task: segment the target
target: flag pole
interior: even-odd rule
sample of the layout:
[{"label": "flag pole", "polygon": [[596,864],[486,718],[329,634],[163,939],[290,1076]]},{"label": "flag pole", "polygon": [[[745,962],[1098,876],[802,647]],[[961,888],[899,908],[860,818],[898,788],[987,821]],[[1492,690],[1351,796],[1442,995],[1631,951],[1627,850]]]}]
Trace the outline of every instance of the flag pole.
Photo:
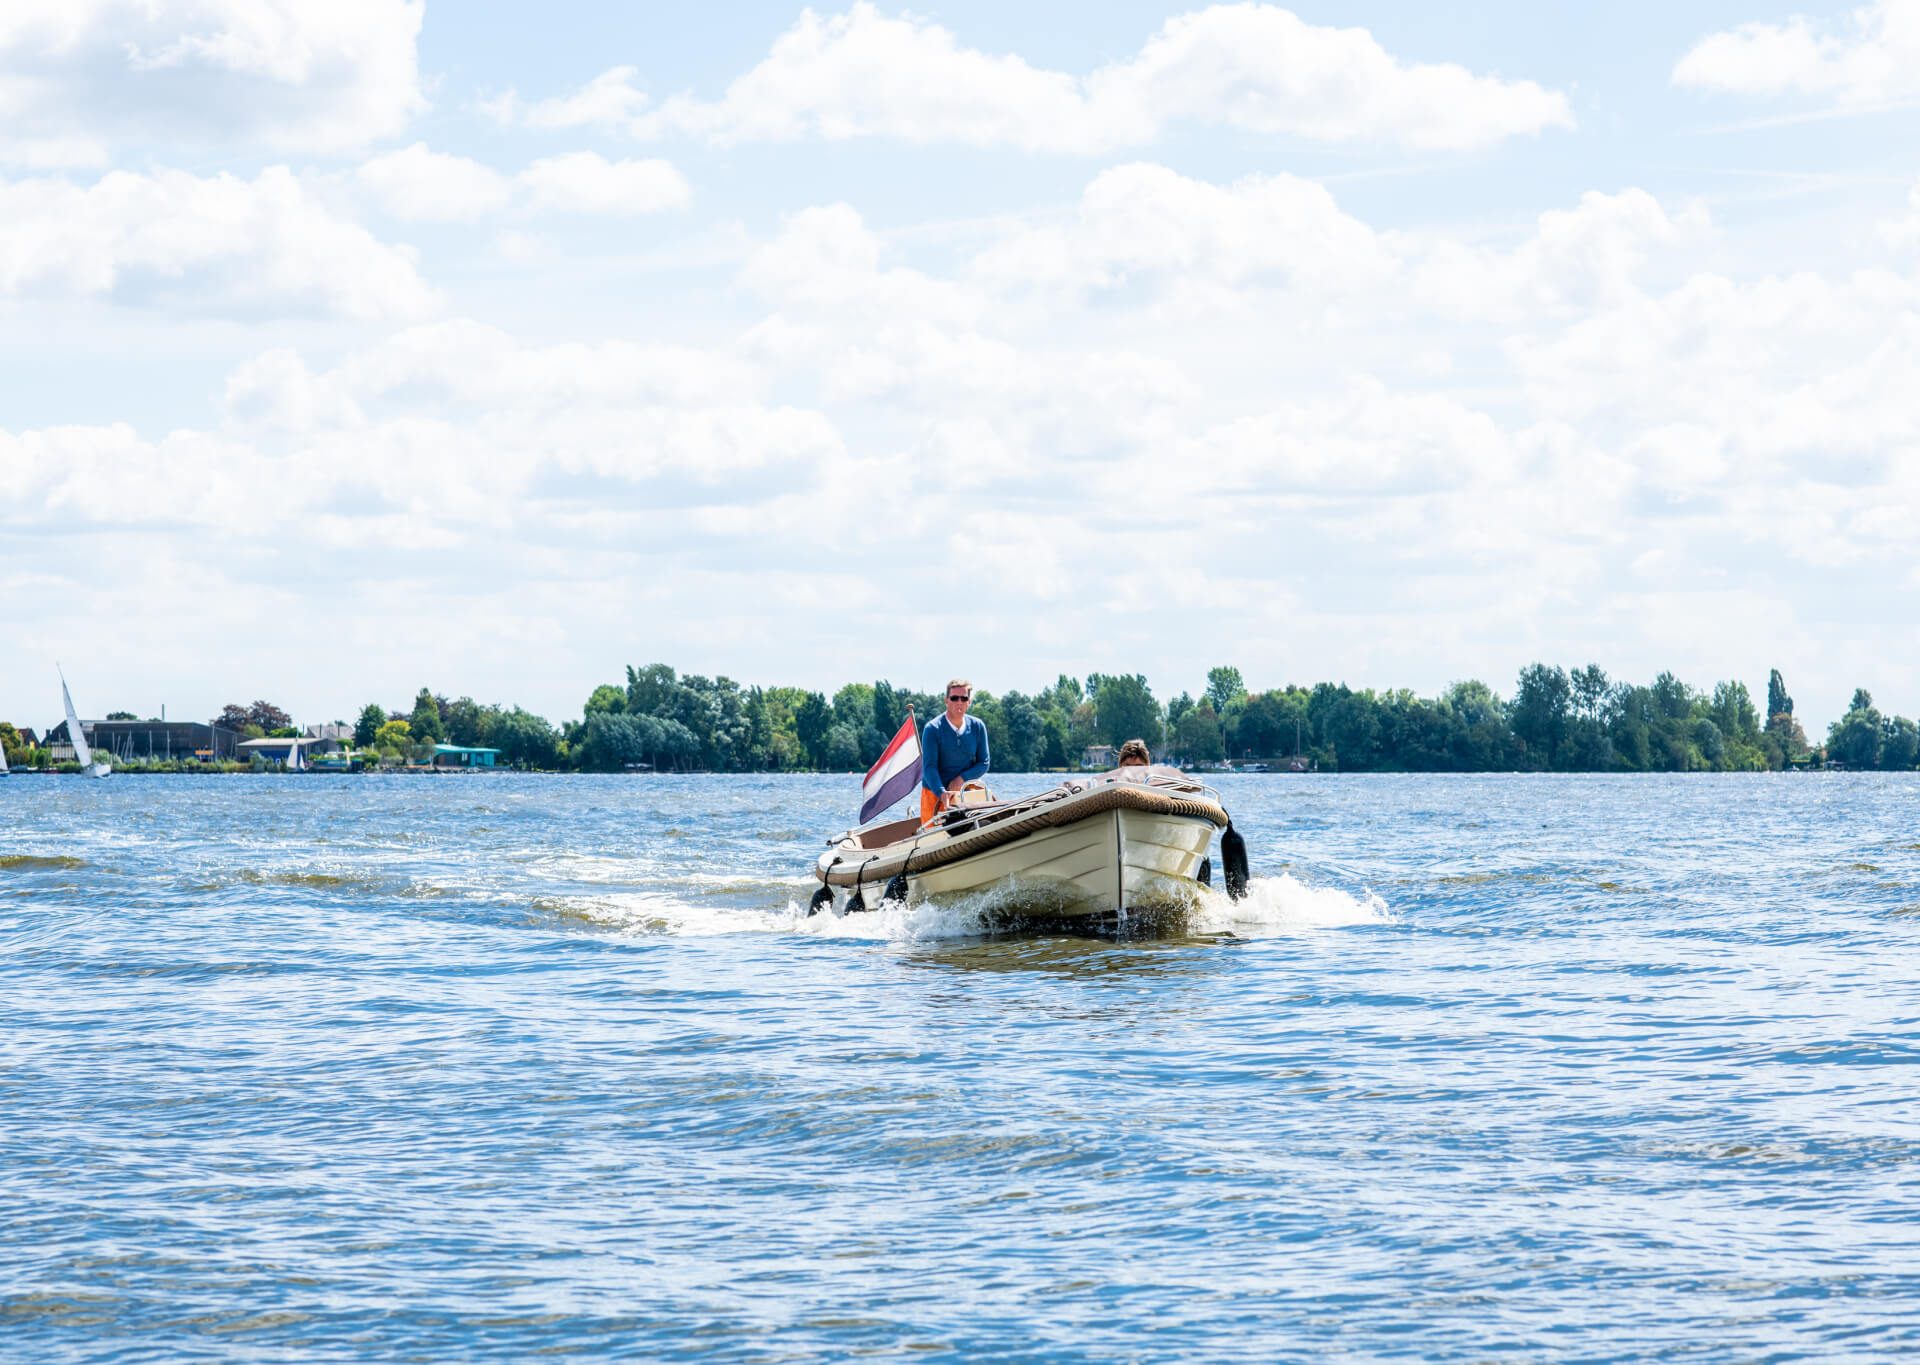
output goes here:
[{"label": "flag pole", "polygon": [[[919,740],[919,732],[917,724],[912,724],[916,719],[913,703],[909,701],[906,709],[907,719],[912,726],[917,744]],[[917,781],[914,788],[907,799],[918,793],[921,784]],[[924,769],[925,755],[922,751],[921,760]]]}]

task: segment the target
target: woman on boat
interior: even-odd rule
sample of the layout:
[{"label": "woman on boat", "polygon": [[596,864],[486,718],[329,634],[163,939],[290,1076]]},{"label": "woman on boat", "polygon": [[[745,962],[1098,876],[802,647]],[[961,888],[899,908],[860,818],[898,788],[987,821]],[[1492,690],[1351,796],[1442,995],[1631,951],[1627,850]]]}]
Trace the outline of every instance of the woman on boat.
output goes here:
[{"label": "woman on boat", "polygon": [[972,687],[967,679],[954,679],[947,684],[945,713],[926,724],[922,733],[923,767],[921,797],[922,824],[926,824],[947,808],[952,796],[966,784],[985,775],[990,765],[988,738],[984,722],[968,714]]}]

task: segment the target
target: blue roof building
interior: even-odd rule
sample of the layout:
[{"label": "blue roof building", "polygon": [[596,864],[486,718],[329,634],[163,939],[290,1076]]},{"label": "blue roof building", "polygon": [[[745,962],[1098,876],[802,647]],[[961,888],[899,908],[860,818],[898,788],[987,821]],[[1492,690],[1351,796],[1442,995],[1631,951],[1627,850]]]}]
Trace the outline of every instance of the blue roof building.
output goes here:
[{"label": "blue roof building", "polygon": [[494,768],[501,750],[489,747],[460,746],[441,743],[435,743],[433,765],[437,768]]}]

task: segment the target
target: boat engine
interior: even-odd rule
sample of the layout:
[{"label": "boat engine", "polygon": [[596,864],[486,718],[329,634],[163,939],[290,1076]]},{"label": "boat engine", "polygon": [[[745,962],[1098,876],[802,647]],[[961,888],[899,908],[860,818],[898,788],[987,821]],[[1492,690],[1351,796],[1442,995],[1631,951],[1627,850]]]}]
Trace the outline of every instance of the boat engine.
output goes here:
[{"label": "boat engine", "polygon": [[833,895],[831,887],[823,884],[813,895],[808,903],[807,916],[811,917],[819,913],[824,909],[830,910],[833,903]]}]

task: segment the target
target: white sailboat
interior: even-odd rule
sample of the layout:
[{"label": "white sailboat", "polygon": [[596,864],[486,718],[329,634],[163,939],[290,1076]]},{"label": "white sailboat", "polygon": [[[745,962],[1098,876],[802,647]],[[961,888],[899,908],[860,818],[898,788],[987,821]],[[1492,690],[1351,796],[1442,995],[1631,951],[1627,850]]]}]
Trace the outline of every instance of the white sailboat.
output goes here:
[{"label": "white sailboat", "polygon": [[10,770],[5,756],[4,747],[0,745],[0,776],[6,776],[10,774]]},{"label": "white sailboat", "polygon": [[290,773],[306,771],[306,766],[301,753],[301,741],[298,737],[291,739],[289,755],[285,765],[286,771]]},{"label": "white sailboat", "polygon": [[111,773],[111,765],[104,759],[96,760],[76,713],[62,670],[60,674],[69,737],[82,770],[82,775],[89,778],[104,778]]}]

